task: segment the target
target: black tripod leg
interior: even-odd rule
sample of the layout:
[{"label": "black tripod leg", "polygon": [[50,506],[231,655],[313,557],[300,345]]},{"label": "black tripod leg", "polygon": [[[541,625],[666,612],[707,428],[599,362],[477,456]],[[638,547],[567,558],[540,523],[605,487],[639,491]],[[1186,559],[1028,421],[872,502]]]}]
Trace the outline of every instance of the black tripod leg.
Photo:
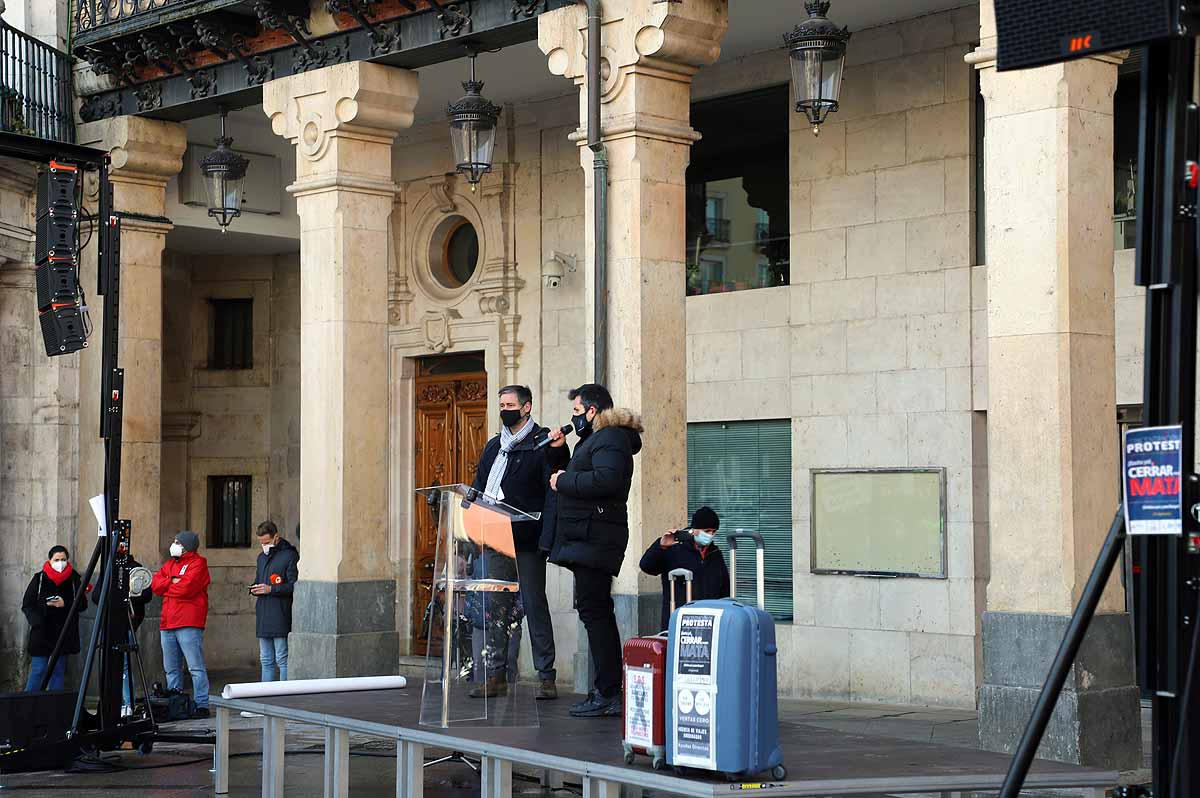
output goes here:
[{"label": "black tripod leg", "polygon": [[999,794],[1001,798],[1017,798],[1050,719],[1068,674],[1123,546],[1125,535],[1123,507],[1119,506],[1102,549],[1082,593],[1028,723],[1016,750]]}]

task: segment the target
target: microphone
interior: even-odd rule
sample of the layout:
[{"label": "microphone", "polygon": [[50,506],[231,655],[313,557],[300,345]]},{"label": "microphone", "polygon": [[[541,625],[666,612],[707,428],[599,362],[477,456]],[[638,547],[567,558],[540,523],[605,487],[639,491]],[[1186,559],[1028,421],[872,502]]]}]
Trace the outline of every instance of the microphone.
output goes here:
[{"label": "microphone", "polygon": [[[548,436],[537,443],[534,448],[535,450],[539,450],[548,446],[553,441]],[[560,428],[560,432],[565,436],[571,433],[574,428],[572,424],[567,424]]]}]

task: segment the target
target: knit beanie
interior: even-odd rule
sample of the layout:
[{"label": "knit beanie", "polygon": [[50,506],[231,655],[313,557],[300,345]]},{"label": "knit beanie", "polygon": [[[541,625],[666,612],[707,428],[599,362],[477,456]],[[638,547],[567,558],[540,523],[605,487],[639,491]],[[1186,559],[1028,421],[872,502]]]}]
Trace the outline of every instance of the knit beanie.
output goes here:
[{"label": "knit beanie", "polygon": [[196,533],[189,531],[181,531],[174,537],[183,547],[186,552],[194,552],[198,550],[199,546],[199,538]]},{"label": "knit beanie", "polygon": [[719,529],[720,523],[718,515],[710,508],[706,506],[702,506],[696,510],[692,518],[691,528],[696,529]]}]

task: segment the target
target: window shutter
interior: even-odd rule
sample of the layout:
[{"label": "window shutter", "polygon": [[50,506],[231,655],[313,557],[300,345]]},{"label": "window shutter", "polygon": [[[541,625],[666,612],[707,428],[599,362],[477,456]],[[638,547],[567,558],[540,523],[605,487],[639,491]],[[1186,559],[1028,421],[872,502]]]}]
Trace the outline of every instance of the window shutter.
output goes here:
[{"label": "window shutter", "polygon": [[[792,620],[793,613],[791,435],[791,421],[778,420],[688,424],[688,516],[705,504],[715,510],[722,521],[717,540],[728,560],[730,547],[725,535],[738,527],[759,532],[765,542],[766,608],[777,620]],[[755,563],[752,544],[741,542],[736,596],[755,604]]]}]

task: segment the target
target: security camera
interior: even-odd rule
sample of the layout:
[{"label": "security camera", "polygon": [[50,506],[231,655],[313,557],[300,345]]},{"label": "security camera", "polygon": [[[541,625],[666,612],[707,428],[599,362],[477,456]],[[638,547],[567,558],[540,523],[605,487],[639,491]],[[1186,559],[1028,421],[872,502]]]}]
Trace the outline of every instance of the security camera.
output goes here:
[{"label": "security camera", "polygon": [[543,264],[543,277],[545,286],[549,288],[556,288],[561,285],[567,271],[574,272],[576,268],[576,262],[574,257],[553,251]]}]

